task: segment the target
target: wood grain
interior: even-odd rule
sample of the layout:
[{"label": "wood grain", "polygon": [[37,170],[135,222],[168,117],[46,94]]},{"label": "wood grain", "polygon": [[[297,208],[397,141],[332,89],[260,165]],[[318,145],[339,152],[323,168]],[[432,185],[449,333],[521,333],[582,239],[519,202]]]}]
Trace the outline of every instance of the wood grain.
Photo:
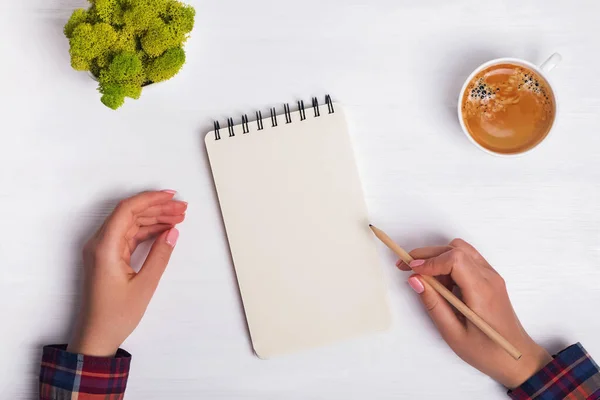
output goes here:
[{"label": "wood grain", "polygon": [[[197,23],[186,47],[188,62],[177,77],[148,91],[116,112],[101,106],[96,86],[86,75],[72,70],[62,28],[73,8],[88,6],[85,0],[34,0],[0,2],[0,90],[0,311],[2,315],[0,377],[3,399],[35,399],[41,345],[66,341],[79,294],[81,245],[118,198],[146,189],[176,189],[189,204],[188,215],[169,266],[141,324],[123,346],[134,354],[126,400],[203,399],[234,400],[291,400],[506,399],[504,391],[457,358],[440,337],[388,253],[381,254],[396,324],[390,332],[271,362],[260,362],[252,353],[202,139],[214,120],[249,113],[327,93],[346,106],[354,148],[372,221],[385,221],[388,233],[408,249],[446,243],[459,235],[475,245],[507,282],[512,302],[529,335],[553,352],[579,340],[595,358],[600,358],[600,318],[590,318],[590,305],[600,304],[600,134],[600,81],[597,77],[600,2],[593,0],[545,0],[486,2],[471,0],[343,0],[288,2],[265,0],[185,0],[197,8]],[[557,50],[565,59],[551,74],[560,106],[556,129],[548,141],[528,156],[512,160],[496,159],[477,150],[463,137],[456,116],[456,103],[462,83],[475,66],[494,57],[515,56],[538,63]]]}]

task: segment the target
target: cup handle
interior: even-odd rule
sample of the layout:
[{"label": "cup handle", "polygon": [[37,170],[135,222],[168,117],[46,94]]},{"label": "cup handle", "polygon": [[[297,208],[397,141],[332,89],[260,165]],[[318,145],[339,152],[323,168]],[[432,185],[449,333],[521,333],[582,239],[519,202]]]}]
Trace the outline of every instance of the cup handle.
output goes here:
[{"label": "cup handle", "polygon": [[540,65],[540,69],[544,72],[547,73],[554,69],[562,60],[562,56],[558,53],[554,53],[545,61]]}]

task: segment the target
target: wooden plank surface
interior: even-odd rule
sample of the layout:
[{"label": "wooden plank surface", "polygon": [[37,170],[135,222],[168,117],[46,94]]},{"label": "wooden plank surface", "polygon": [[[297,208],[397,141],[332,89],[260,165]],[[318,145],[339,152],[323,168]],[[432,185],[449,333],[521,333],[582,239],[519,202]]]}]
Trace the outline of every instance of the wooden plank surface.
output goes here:
[{"label": "wooden plank surface", "polygon": [[[190,205],[176,252],[143,321],[124,346],[134,354],[127,400],[192,399],[505,399],[502,388],[456,358],[437,334],[405,280],[408,276],[395,270],[393,257],[381,246],[381,263],[386,272],[394,317],[394,328],[386,333],[264,363],[252,355],[203,142],[213,120],[255,111],[327,93],[346,107],[358,164],[373,221],[405,248],[444,243],[458,235],[475,244],[507,281],[516,310],[531,335],[553,352],[579,340],[600,359],[600,320],[594,307],[600,304],[600,83],[597,74],[600,3],[590,0],[506,0],[501,2],[425,0],[233,1],[190,1],[197,9],[197,25],[186,48],[189,60],[179,77],[150,89],[115,113],[101,105],[93,81],[69,67],[68,44],[61,29],[73,9],[87,4],[82,0],[0,1],[0,8],[0,244],[0,384],[3,399],[35,399],[41,345],[67,341],[81,282],[80,247],[119,198],[147,188],[176,189]],[[491,157],[475,149],[461,133],[455,113],[458,92],[466,76],[483,61],[500,56],[520,57],[539,64],[554,51],[561,52],[565,61],[550,74],[562,109],[553,136],[539,149],[526,157],[508,160]]]}]

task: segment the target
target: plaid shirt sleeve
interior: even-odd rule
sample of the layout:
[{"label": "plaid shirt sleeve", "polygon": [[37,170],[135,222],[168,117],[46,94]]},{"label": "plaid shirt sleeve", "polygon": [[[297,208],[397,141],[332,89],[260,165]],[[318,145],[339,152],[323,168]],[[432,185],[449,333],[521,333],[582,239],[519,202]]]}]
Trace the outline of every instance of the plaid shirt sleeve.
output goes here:
[{"label": "plaid shirt sleeve", "polygon": [[578,342],[564,350],[554,357],[554,360],[516,389],[507,393],[513,400],[600,400],[600,370],[598,366]]},{"label": "plaid shirt sleeve", "polygon": [[129,372],[131,356],[128,352],[119,349],[114,358],[106,358],[88,356],[66,352],[66,345],[44,346],[40,374],[40,400],[119,400],[123,399]]}]

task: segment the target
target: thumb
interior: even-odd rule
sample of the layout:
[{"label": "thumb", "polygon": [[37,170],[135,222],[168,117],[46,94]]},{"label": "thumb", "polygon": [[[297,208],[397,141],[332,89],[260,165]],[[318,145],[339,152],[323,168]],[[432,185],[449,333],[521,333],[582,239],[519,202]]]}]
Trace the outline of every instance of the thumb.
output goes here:
[{"label": "thumb", "polygon": [[411,287],[419,296],[429,315],[440,332],[444,340],[452,347],[458,346],[459,343],[466,334],[466,328],[457,317],[453,310],[451,305],[431,286],[419,275],[414,274],[407,280]]},{"label": "thumb", "polygon": [[176,228],[172,228],[165,232],[158,237],[153,244],[149,253],[136,279],[142,281],[142,286],[151,291],[149,295],[153,294],[167,266],[174,248],[179,237],[179,232]]}]

